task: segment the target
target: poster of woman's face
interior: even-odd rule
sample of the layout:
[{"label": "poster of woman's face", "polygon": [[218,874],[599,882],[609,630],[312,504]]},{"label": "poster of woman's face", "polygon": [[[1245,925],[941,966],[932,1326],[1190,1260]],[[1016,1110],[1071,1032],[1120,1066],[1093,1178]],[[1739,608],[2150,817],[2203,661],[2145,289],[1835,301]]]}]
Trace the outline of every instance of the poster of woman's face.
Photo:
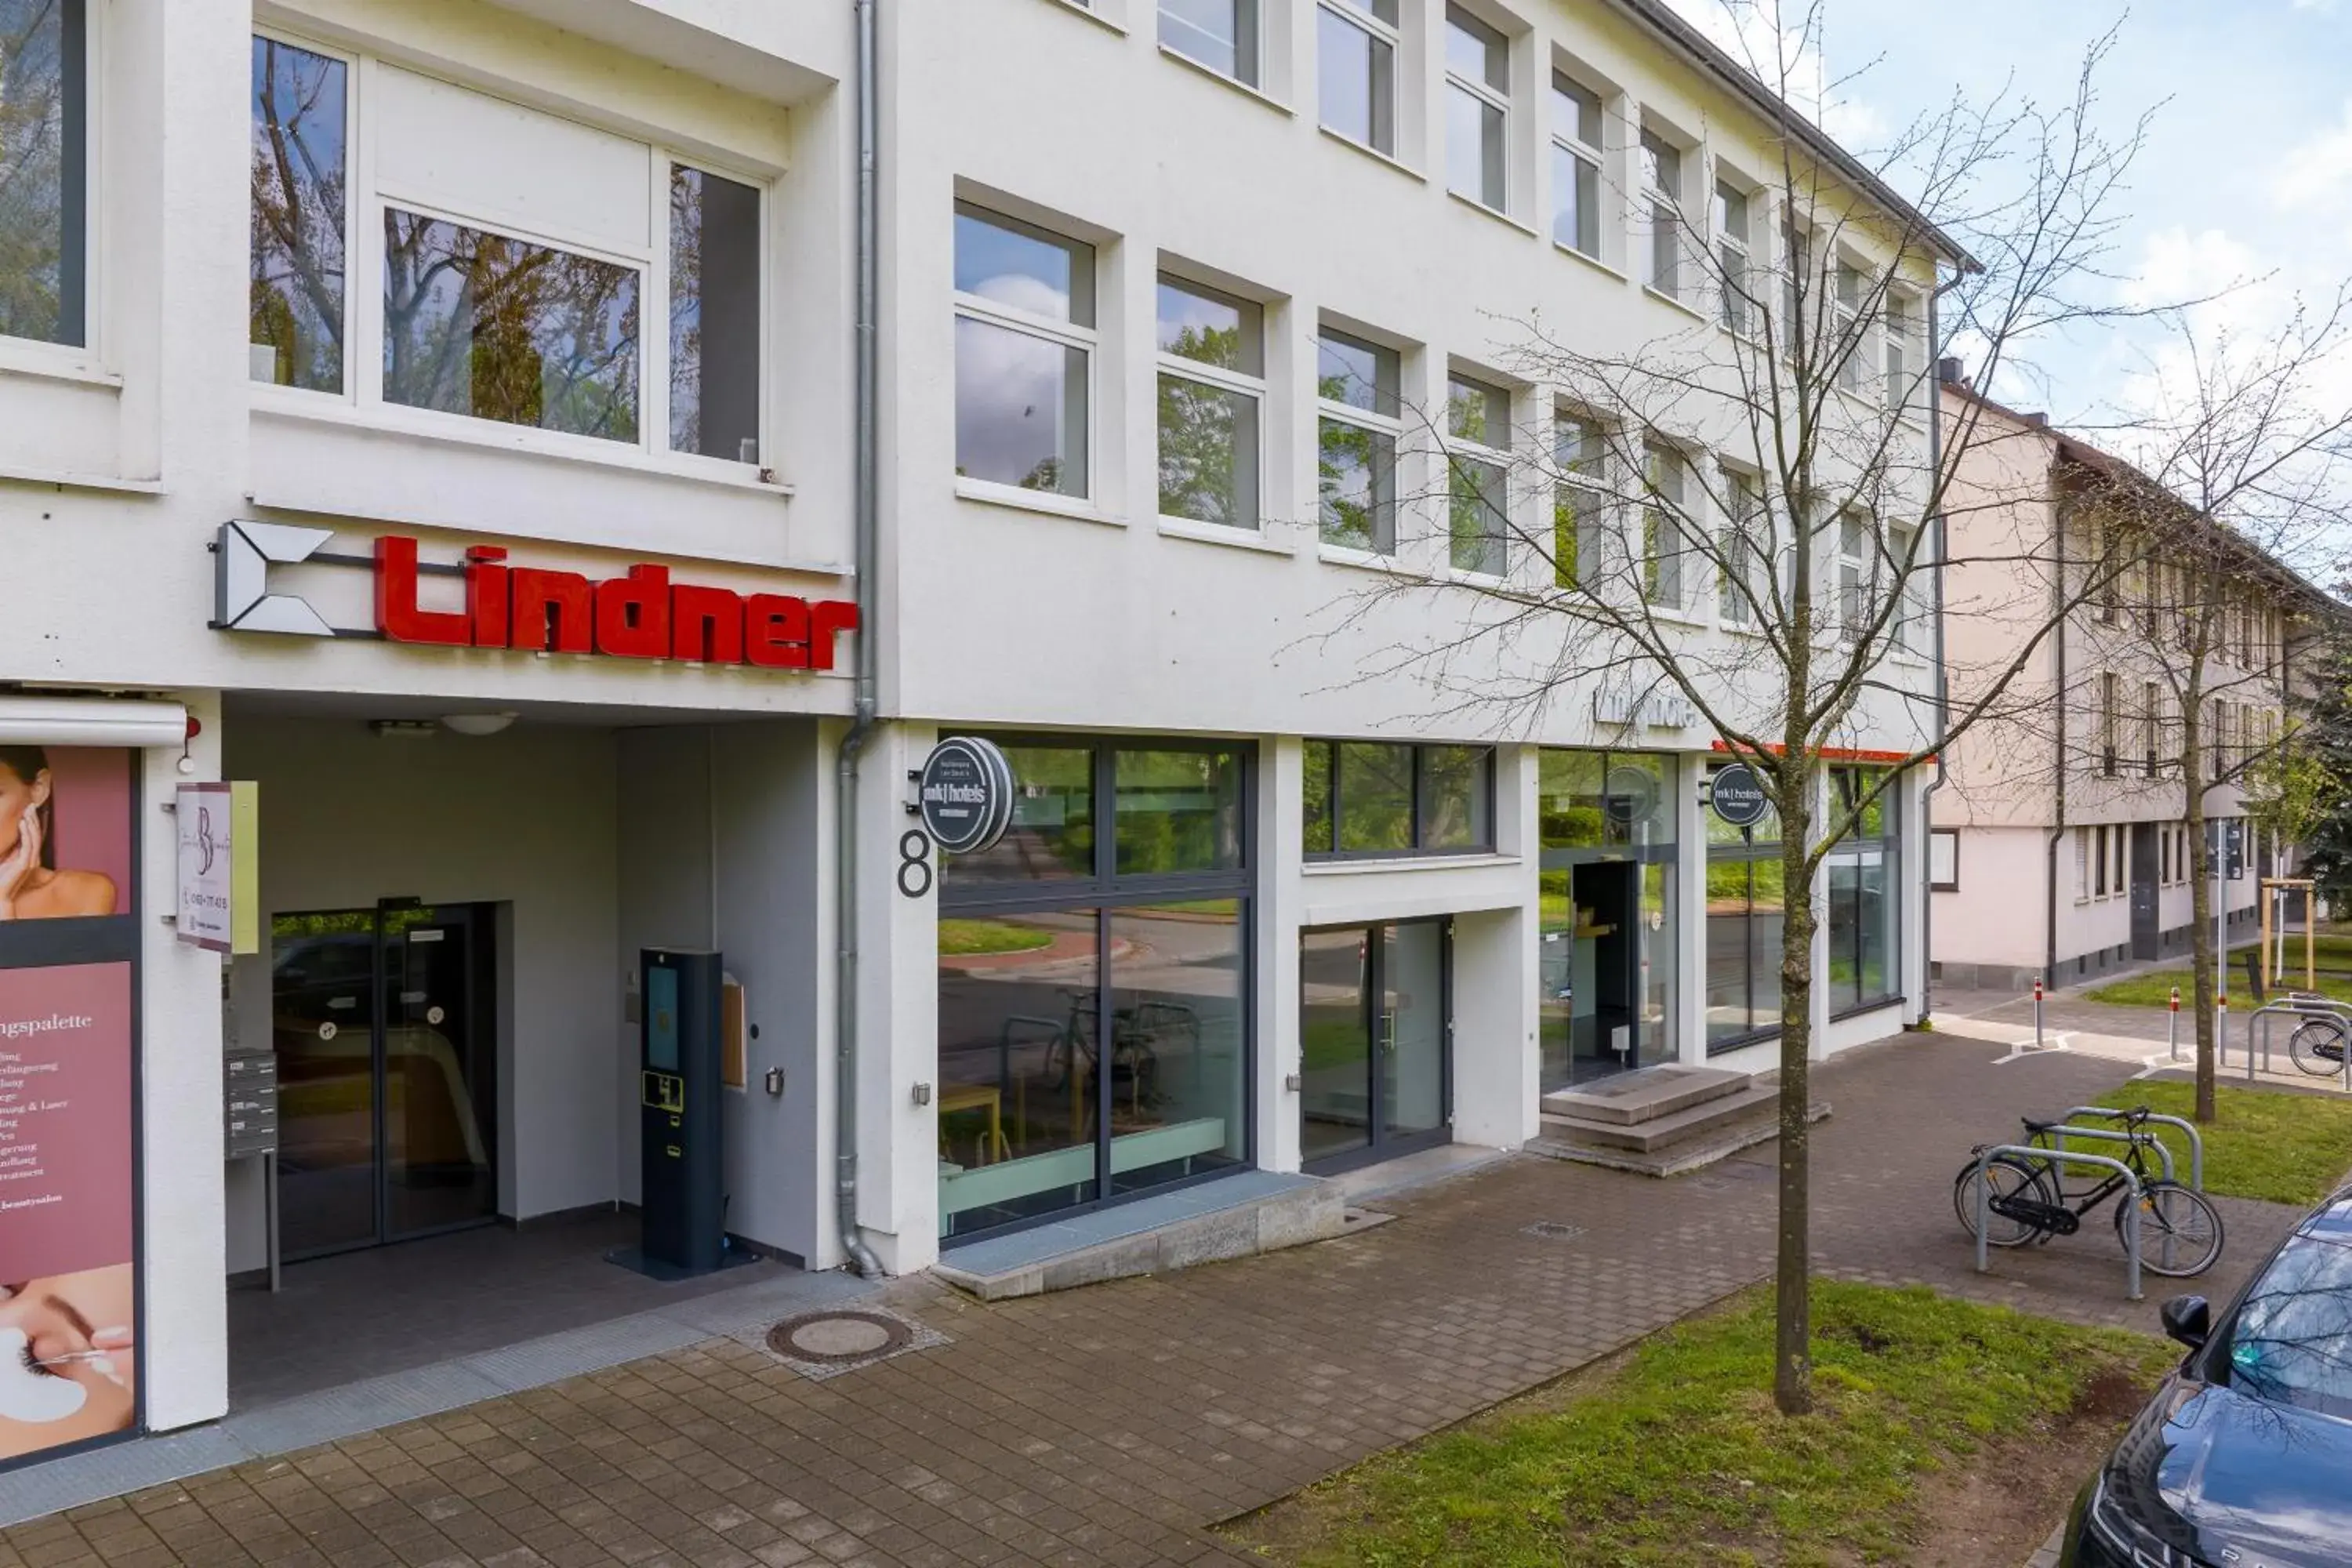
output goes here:
[{"label": "poster of woman's face", "polygon": [[126,1263],[74,1273],[17,1281],[0,1286],[0,1461],[131,1429],[136,1416],[136,1359],[133,1340],[133,1267]]},{"label": "poster of woman's face", "polygon": [[0,745],[0,921],[112,915],[121,910],[130,867],[130,772],[125,753],[118,750]]}]

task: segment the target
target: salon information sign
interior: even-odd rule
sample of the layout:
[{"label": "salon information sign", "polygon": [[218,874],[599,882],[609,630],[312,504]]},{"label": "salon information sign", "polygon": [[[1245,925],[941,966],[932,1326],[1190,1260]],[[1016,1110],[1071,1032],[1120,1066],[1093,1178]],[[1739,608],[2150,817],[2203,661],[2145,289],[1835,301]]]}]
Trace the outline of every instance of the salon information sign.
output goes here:
[{"label": "salon information sign", "polygon": [[235,893],[231,787],[226,783],[190,783],[177,787],[175,807],[178,844],[176,933],[180,942],[224,954],[233,952]]}]

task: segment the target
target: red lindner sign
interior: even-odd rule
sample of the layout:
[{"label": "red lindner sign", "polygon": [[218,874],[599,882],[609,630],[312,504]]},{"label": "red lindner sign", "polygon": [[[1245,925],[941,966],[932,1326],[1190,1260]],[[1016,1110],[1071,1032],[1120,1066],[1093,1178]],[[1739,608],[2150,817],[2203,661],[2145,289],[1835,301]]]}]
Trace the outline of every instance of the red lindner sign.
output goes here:
[{"label": "red lindner sign", "polygon": [[465,609],[430,610],[418,605],[418,543],[414,538],[385,534],[375,541],[375,617],[378,631],[390,640],[414,644],[602,655],[621,658],[745,664],[763,668],[831,670],[837,634],[859,629],[856,604],[673,583],[667,567],[636,563],[622,576],[595,582],[580,573],[507,565],[505,549],[480,545],[467,550]]}]

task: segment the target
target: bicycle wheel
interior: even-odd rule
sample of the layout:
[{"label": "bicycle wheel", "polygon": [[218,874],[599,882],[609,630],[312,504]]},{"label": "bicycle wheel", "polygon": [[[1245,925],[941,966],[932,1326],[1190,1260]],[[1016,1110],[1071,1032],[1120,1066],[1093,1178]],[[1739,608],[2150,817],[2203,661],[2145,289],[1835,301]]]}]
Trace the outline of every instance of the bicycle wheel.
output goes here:
[{"label": "bicycle wheel", "polygon": [[2295,1066],[2307,1074],[2321,1077],[2334,1077],[2342,1073],[2344,1066],[2345,1035],[2343,1027],[2330,1020],[2314,1019],[2299,1024],[2289,1037],[2290,1055]]},{"label": "bicycle wheel", "polygon": [[[2159,1179],[2146,1185],[2138,1200],[2140,1260],[2143,1269],[2168,1278],[2183,1278],[2203,1273],[2220,1258],[2224,1244],[2222,1222],[2219,1213],[2202,1194],[2183,1184]],[[2124,1244],[2124,1226],[2133,1200],[2123,1198],[2116,1204],[2116,1223],[2119,1246]]]},{"label": "bicycle wheel", "polygon": [[[2055,1206],[2058,1201],[2042,1169],[2017,1156],[1999,1155],[1989,1162],[1984,1173],[1993,1197],[2017,1196]],[[1988,1209],[1989,1222],[1985,1238],[1991,1247],[2014,1247],[2039,1238],[2044,1232],[2031,1222],[2009,1218]],[[1954,1208],[1964,1230],[1975,1237],[1979,1170],[1973,1160],[1958,1173],[1954,1184]]]}]

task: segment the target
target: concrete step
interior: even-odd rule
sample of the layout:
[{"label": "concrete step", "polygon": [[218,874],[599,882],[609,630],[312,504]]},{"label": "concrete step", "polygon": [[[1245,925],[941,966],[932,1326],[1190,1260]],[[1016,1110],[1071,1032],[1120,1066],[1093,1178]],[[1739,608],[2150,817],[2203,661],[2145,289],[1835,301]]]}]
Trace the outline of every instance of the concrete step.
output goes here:
[{"label": "concrete step", "polygon": [[[1629,1147],[1621,1142],[1602,1142],[1590,1136],[1597,1124],[1545,1117],[1542,1133],[1524,1145],[1525,1152],[1544,1157],[1602,1166],[1655,1177],[1675,1176],[1705,1167],[1778,1136],[1777,1092],[1760,1086],[1752,1095],[1742,1095],[1743,1107],[1738,1114],[1697,1121],[1686,1127],[1680,1136],[1655,1142],[1647,1149]],[[1819,1121],[1832,1113],[1829,1103],[1816,1100],[1809,1106],[1807,1121]],[[1627,1129],[1599,1126],[1622,1136]]]},{"label": "concrete step", "polygon": [[1633,1125],[1673,1116],[1712,1100],[1728,1098],[1749,1087],[1749,1075],[1716,1068],[1661,1064],[1544,1095],[1541,1103],[1542,1114],[1582,1122]]},{"label": "concrete step", "polygon": [[1648,1152],[1778,1105],[1778,1089],[1747,1085],[1744,1081],[1728,1095],[1717,1095],[1676,1111],[1628,1124],[1573,1116],[1557,1116],[1547,1111],[1541,1118],[1545,1130],[1588,1143]]}]

